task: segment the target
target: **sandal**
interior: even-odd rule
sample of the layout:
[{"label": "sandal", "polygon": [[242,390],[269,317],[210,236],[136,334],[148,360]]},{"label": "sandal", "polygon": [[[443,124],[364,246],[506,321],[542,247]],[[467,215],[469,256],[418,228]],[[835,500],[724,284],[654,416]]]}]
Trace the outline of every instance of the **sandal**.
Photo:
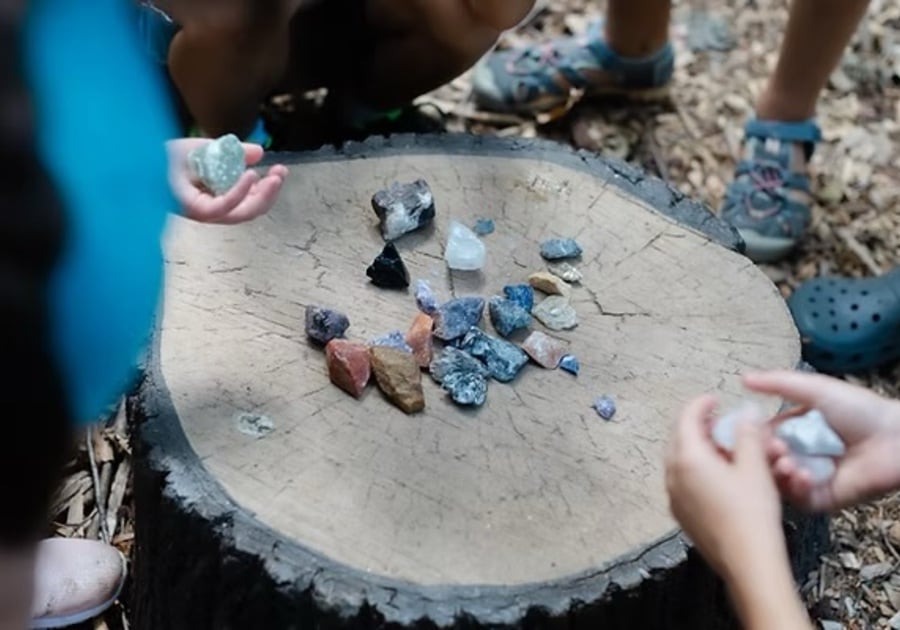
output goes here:
[{"label": "sandal", "polygon": [[621,95],[638,100],[658,100],[666,97],[668,93],[666,86],[672,77],[674,66],[674,50],[669,42],[653,54],[642,58],[625,58],[612,51],[603,40],[602,20],[594,20],[583,37],[562,37],[543,44],[492,52],[474,67],[472,77],[473,95],[477,104],[486,110],[532,115],[548,112],[566,104],[574,91],[583,90],[587,96]]},{"label": "sandal", "polygon": [[821,135],[819,127],[811,120],[799,122],[770,121],[753,119],[745,125],[744,157],[737,165],[734,179],[727,188],[721,210],[721,217],[736,228],[746,243],[746,255],[755,262],[772,262],[782,258],[792,251],[805,231],[810,219],[811,196],[806,166]]},{"label": "sandal", "polygon": [[900,359],[900,265],[882,276],[874,278],[814,278],[800,285],[787,301],[800,333],[803,343],[803,358],[818,370],[827,373],[847,373],[864,371],[881,367]]}]

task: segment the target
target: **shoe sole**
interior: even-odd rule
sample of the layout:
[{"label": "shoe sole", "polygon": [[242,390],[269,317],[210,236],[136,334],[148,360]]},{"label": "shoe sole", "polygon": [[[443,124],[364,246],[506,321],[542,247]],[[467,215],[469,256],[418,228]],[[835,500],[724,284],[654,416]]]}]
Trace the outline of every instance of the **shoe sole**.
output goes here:
[{"label": "shoe sole", "polygon": [[122,577],[113,595],[107,600],[100,604],[89,609],[65,615],[50,617],[45,617],[41,619],[32,621],[30,627],[33,630],[46,630],[64,628],[93,619],[113,605],[120,595],[127,577],[127,561],[124,555],[119,551],[123,569]]},{"label": "shoe sole", "polygon": [[770,237],[761,235],[757,232],[751,230],[737,229],[740,235],[746,244],[745,255],[753,261],[757,263],[767,263],[776,262],[784,258],[789,255],[796,245],[796,241],[786,238]]}]

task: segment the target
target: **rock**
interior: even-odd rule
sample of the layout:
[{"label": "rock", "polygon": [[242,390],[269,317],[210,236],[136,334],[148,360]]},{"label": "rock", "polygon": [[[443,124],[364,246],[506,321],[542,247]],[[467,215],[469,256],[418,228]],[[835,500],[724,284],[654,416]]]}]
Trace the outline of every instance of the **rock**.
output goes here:
[{"label": "rock", "polygon": [[540,321],[548,328],[552,330],[568,330],[574,328],[578,325],[577,313],[566,298],[561,296],[549,296],[532,309],[532,315]]},{"label": "rock", "polygon": [[578,360],[574,355],[566,354],[561,359],[559,363],[559,368],[576,376],[580,373],[580,364]]},{"label": "rock", "polygon": [[417,230],[431,223],[435,216],[435,208],[433,195],[427,183],[422,178],[406,185],[395,182],[386,189],[376,192],[372,199],[372,207],[379,218],[383,238],[387,241],[392,241],[407,233]]},{"label": "rock", "polygon": [[475,372],[453,372],[444,379],[442,387],[456,404],[467,406],[480,406],[485,403],[488,383],[485,376]]},{"label": "rock", "polygon": [[495,223],[492,219],[480,217],[482,218],[477,218],[472,229],[475,234],[479,236],[485,236],[495,232]]},{"label": "rock", "polygon": [[367,275],[375,286],[392,289],[403,289],[409,286],[410,281],[407,269],[396,248],[393,243],[388,243],[367,269]]},{"label": "rock", "polygon": [[424,313],[418,313],[406,334],[405,339],[406,343],[410,347],[415,358],[420,368],[428,368],[432,360],[433,350],[433,321],[432,317]]},{"label": "rock", "polygon": [[528,311],[518,304],[509,299],[498,296],[492,296],[488,303],[488,308],[491,321],[498,334],[505,337],[509,336],[514,331],[527,327],[531,321],[531,316]]},{"label": "rock", "polygon": [[388,399],[407,414],[415,413],[424,409],[425,403],[420,371],[413,354],[385,346],[374,346],[369,349],[371,368],[379,387]]},{"label": "rock", "polygon": [[833,459],[827,456],[812,456],[793,454],[792,459],[797,467],[808,472],[813,485],[820,485],[825,483],[831,479],[836,471],[836,465]]},{"label": "rock", "polygon": [[341,339],[332,339],[325,347],[326,361],[331,382],[356,398],[361,397],[371,377],[369,349],[365,343]]},{"label": "rock", "polygon": [[580,283],[583,279],[583,274],[576,268],[570,264],[565,262],[564,262],[548,266],[550,272],[566,282],[571,283]]},{"label": "rock", "polygon": [[900,630],[900,612],[897,612],[888,622],[889,626],[892,630]]},{"label": "rock", "polygon": [[489,335],[477,327],[472,327],[466,334],[460,344],[460,349],[481,360],[485,365],[493,378],[501,382],[511,382],[528,361],[528,357],[523,350],[511,342]]},{"label": "rock", "polygon": [[469,271],[479,270],[484,266],[486,255],[486,247],[471,230],[457,221],[451,221],[445,252],[445,259],[449,268],[454,270]]},{"label": "rock", "polygon": [[566,345],[544,333],[539,331],[533,331],[523,343],[522,348],[538,365],[548,369],[557,369],[562,358],[566,353]]},{"label": "rock", "polygon": [[438,301],[427,280],[418,279],[415,285],[415,297],[418,308],[424,313],[431,315],[438,309]]},{"label": "rock", "polygon": [[450,346],[445,346],[442,351],[441,354],[434,358],[429,368],[430,374],[437,384],[442,384],[448,375],[457,372],[475,372],[483,376],[487,376],[488,372],[485,366],[478,360],[469,354],[457,348]]},{"label": "rock", "polygon": [[503,292],[506,298],[518,304],[528,312],[532,311],[534,304],[534,289],[528,284],[514,284],[503,286]]},{"label": "rock", "polygon": [[478,296],[467,296],[451,300],[439,306],[434,315],[434,335],[440,339],[447,341],[461,337],[472,327],[478,325],[482,318],[484,309],[484,299]]},{"label": "rock", "polygon": [[186,156],[187,165],[190,172],[202,185],[215,195],[220,195],[230,190],[246,170],[246,162],[243,146],[239,139],[232,133],[193,148]]},{"label": "rock", "polygon": [[846,451],[843,441],[831,428],[820,411],[814,409],[802,415],[790,418],[778,424],[774,433],[786,443],[792,453],[799,455],[841,457]]},{"label": "rock", "polygon": [[530,275],[528,279],[530,286],[537,290],[549,295],[559,295],[567,297],[571,294],[570,287],[557,276],[548,272],[537,272]]},{"label": "rock", "polygon": [[581,247],[573,238],[566,238],[562,239],[556,238],[543,241],[540,245],[540,250],[541,256],[547,260],[556,260],[579,257],[583,252]]},{"label": "rock", "polygon": [[389,347],[406,352],[411,353],[413,352],[412,347],[406,342],[404,334],[398,330],[394,330],[375,338],[371,339],[369,343],[370,346],[378,346]]},{"label": "rock", "polygon": [[305,332],[308,337],[322,345],[326,344],[333,339],[342,337],[350,325],[349,319],[343,313],[322,307],[310,305],[305,308]]},{"label": "rock", "polygon": [[601,418],[608,420],[612,419],[616,412],[616,406],[614,400],[610,397],[606,395],[602,395],[594,400],[593,407]]},{"label": "rock", "polygon": [[720,416],[712,425],[711,438],[721,448],[727,451],[733,451],[737,438],[737,429],[740,424],[749,422],[761,424],[766,421],[765,415],[756,403],[746,402],[740,406],[733,409]]}]

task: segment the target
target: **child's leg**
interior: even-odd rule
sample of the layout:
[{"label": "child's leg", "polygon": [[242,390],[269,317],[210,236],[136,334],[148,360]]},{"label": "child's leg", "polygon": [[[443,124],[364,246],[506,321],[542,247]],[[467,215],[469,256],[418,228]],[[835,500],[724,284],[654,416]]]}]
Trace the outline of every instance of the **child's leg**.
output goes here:
[{"label": "child's leg", "polygon": [[771,120],[794,121],[807,119],[814,115],[818,98],[830,75],[834,70],[868,6],[868,0],[794,0],[776,68],[763,92],[758,99],[756,111],[758,117]]},{"label": "child's leg", "polygon": [[810,196],[807,163],[821,132],[812,120],[820,93],[838,62],[867,7],[867,0],[794,0],[776,69],[757,102],[756,120],[749,121],[745,129],[744,156],[737,166],[735,178],[727,189],[721,210],[722,217],[738,229],[747,245],[746,255],[758,262],[770,262],[782,258],[792,251],[805,231],[810,219]]},{"label": "child's leg", "polygon": [[670,22],[671,4],[670,0],[610,0],[608,4],[605,30],[606,42],[616,53],[624,57],[643,57],[651,54],[660,49],[668,40]]}]

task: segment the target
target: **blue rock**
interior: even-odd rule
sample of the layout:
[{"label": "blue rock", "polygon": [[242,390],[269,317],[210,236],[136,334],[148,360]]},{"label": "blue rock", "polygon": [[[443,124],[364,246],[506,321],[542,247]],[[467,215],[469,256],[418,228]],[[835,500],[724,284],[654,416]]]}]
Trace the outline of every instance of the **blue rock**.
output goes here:
[{"label": "blue rock", "polygon": [[472,327],[466,334],[460,343],[460,348],[483,362],[494,379],[501,382],[511,382],[528,361],[528,355],[516,345],[508,341],[489,335],[477,327]]},{"label": "blue rock", "polygon": [[604,395],[599,397],[594,401],[593,406],[597,413],[605,420],[609,420],[616,414],[616,405],[614,400],[610,396]]},{"label": "blue rock", "polygon": [[418,279],[415,285],[415,297],[418,308],[423,312],[429,315],[433,315],[438,307],[438,302],[436,297],[429,284],[426,280]]},{"label": "blue rock", "polygon": [[578,257],[584,252],[581,247],[573,238],[567,238],[563,239],[548,239],[541,243],[540,248],[540,252],[542,257],[548,260],[555,260]]},{"label": "blue rock", "polygon": [[476,235],[481,236],[489,235],[495,231],[495,223],[492,219],[481,217],[482,218],[477,218],[472,229]]},{"label": "blue rock", "polygon": [[505,285],[503,291],[507,299],[517,304],[530,313],[534,305],[534,290],[528,283]]},{"label": "blue rock", "polygon": [[451,300],[439,306],[434,314],[435,327],[433,336],[446,341],[456,339],[464,335],[472,327],[478,325],[482,318],[484,309],[484,299],[478,296],[468,296]]},{"label": "blue rock", "polygon": [[331,309],[310,305],[305,308],[305,331],[308,337],[323,345],[335,338],[343,337],[350,324],[346,315]]},{"label": "blue rock", "polygon": [[442,384],[448,375],[457,372],[473,372],[487,377],[488,372],[484,365],[478,360],[467,353],[457,348],[451,346],[443,347],[442,352],[432,360],[429,369],[431,376],[438,384]]},{"label": "blue rock", "polygon": [[400,330],[395,330],[370,340],[369,345],[374,346],[384,346],[394,348],[406,352],[412,353],[412,349],[405,340],[404,334]]},{"label": "blue rock", "polygon": [[562,357],[558,367],[563,370],[577,376],[580,370],[580,364],[577,358],[573,355],[567,354]]},{"label": "blue rock", "polygon": [[456,404],[467,406],[480,406],[485,403],[487,391],[487,380],[484,376],[476,372],[464,372],[458,371],[450,374],[443,380],[442,387]]},{"label": "blue rock", "polygon": [[498,296],[494,296],[490,298],[488,305],[490,318],[496,330],[501,336],[506,337],[516,330],[527,327],[531,321],[531,317],[528,311],[524,309],[521,305],[509,299]]}]

